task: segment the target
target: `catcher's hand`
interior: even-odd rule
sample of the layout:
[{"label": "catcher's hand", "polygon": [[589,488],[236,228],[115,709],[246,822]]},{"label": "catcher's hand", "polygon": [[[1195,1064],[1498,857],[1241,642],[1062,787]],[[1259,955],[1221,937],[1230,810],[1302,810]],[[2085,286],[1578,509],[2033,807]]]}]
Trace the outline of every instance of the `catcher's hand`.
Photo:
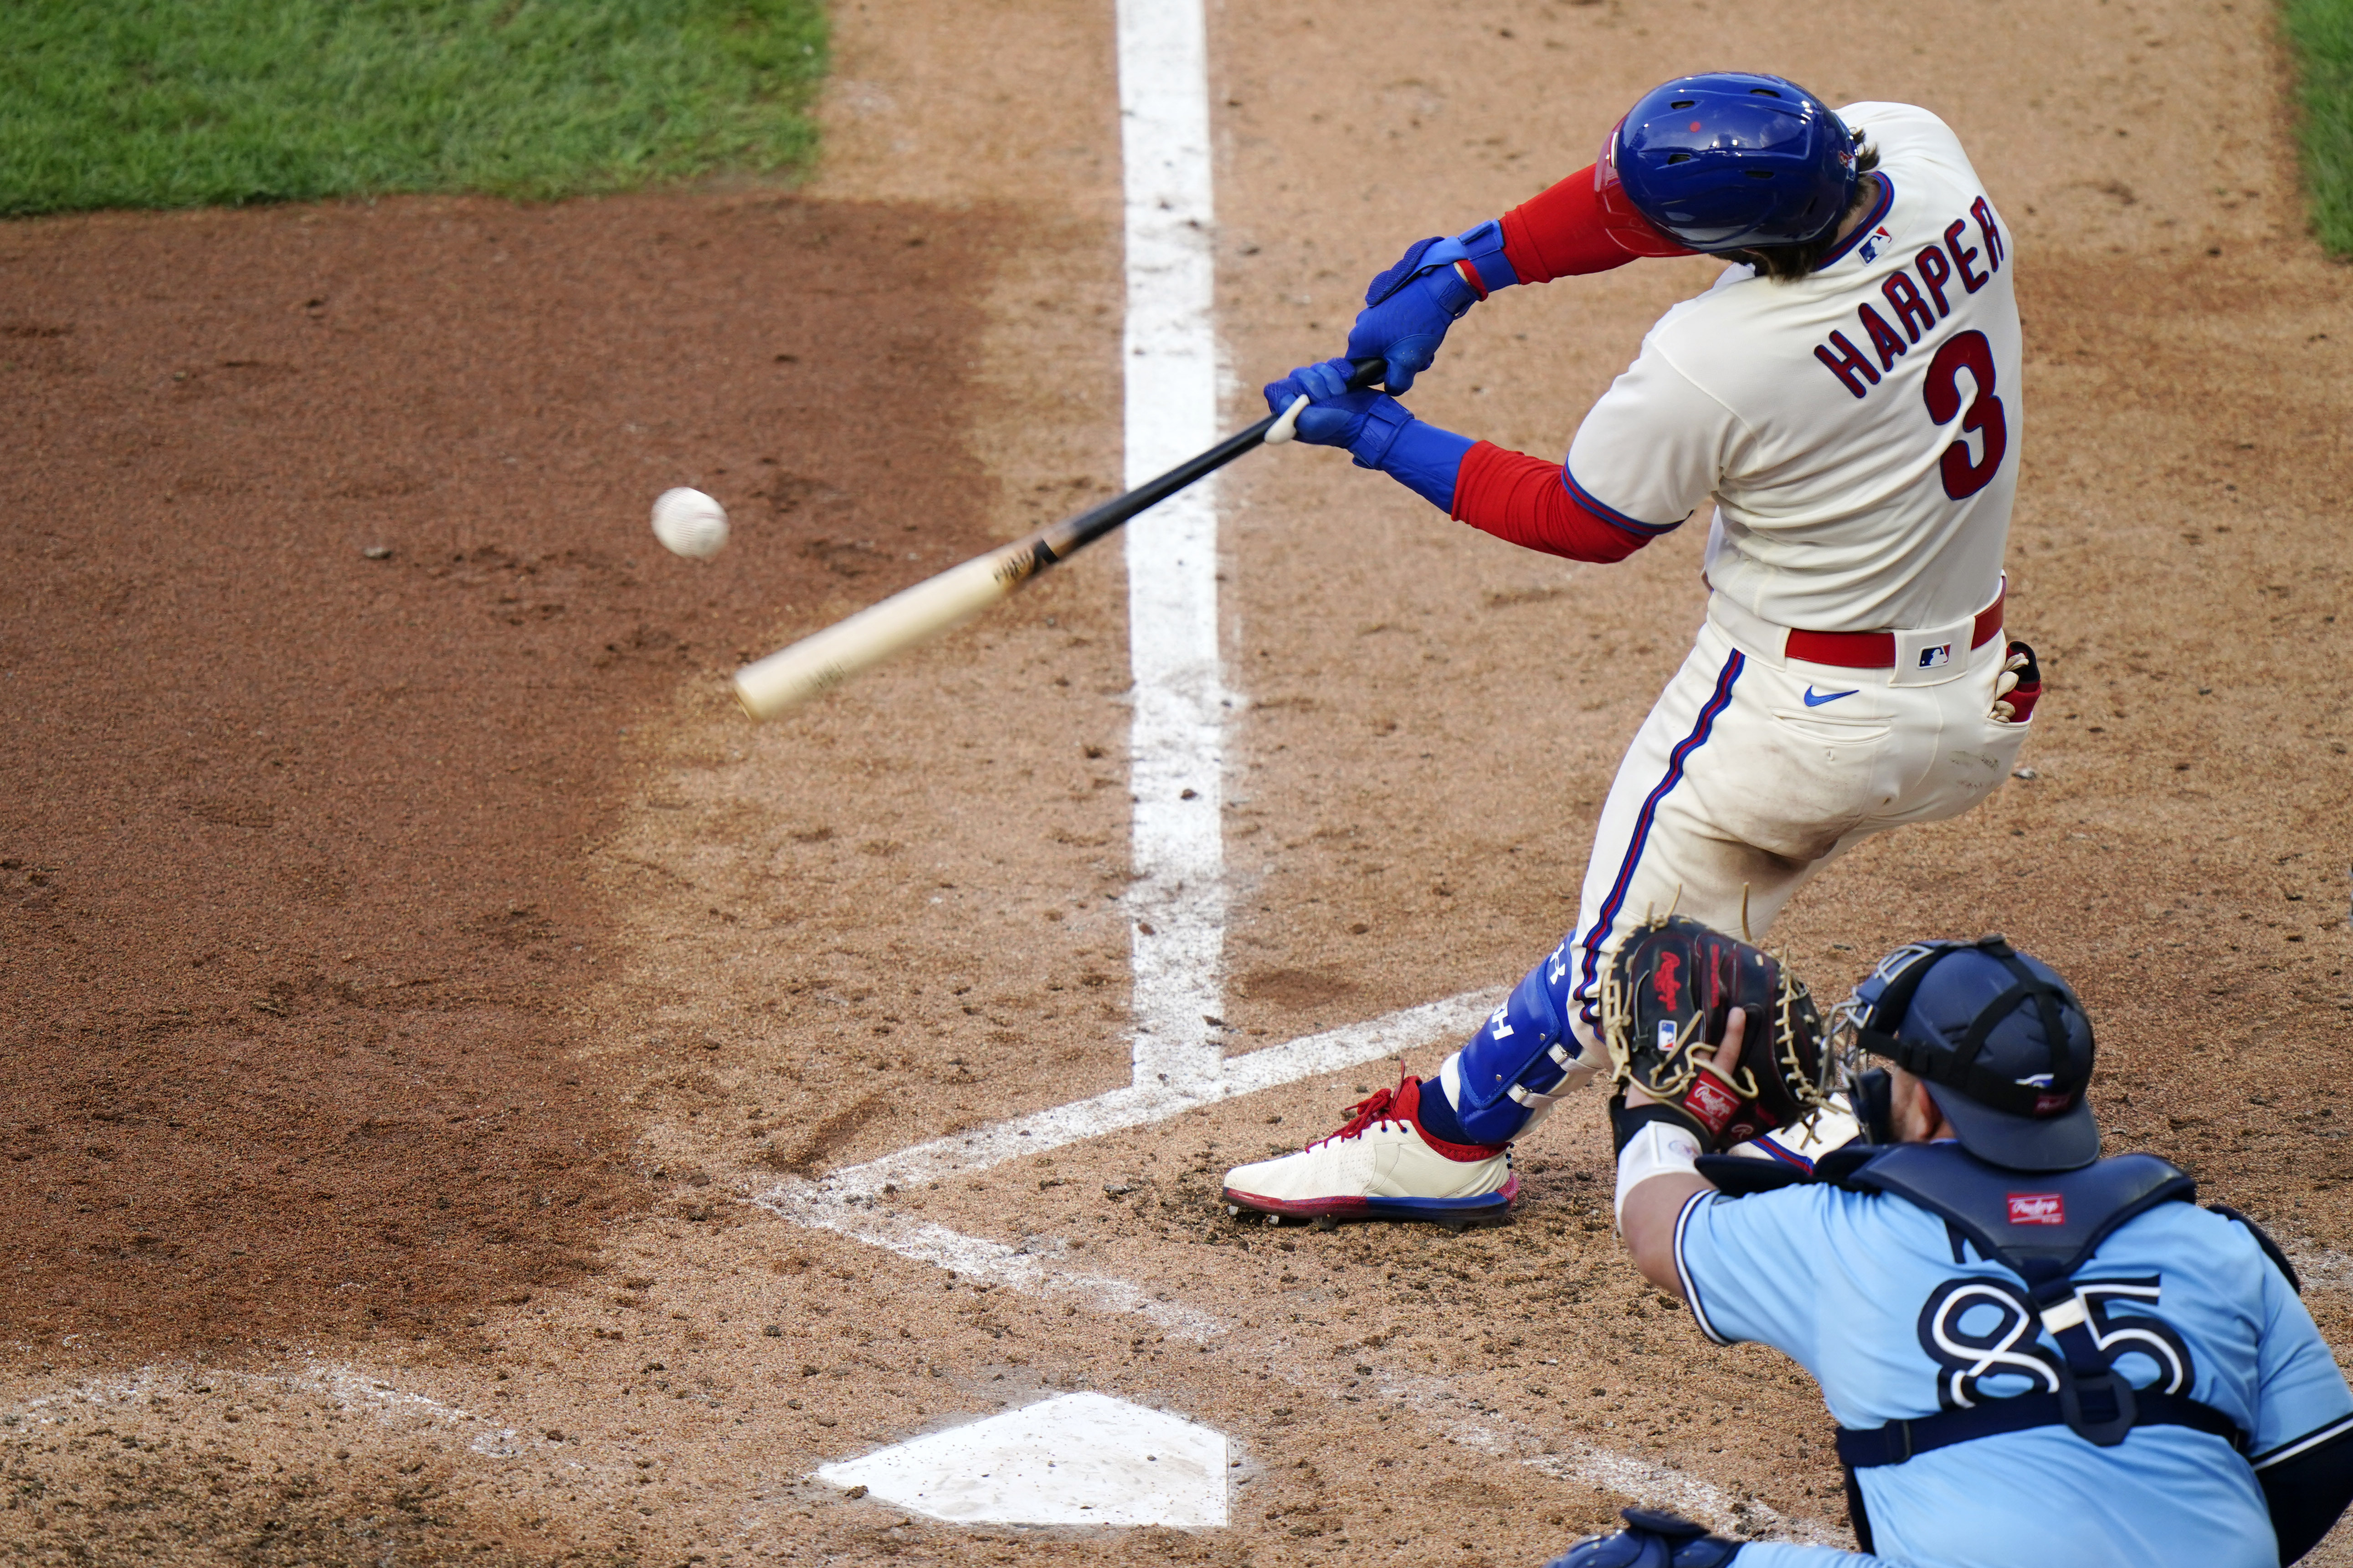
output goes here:
[{"label": "catcher's hand", "polygon": [[[1773,956],[1686,917],[1667,916],[1631,932],[1610,963],[1602,991],[1603,1039],[1630,1102],[1653,1101],[1693,1127],[1713,1149],[1726,1148],[1800,1119],[1826,1101],[1826,1060],[1820,1016],[1806,988]],[[1727,1034],[1736,1013],[1741,1025]]]},{"label": "catcher's hand", "polygon": [[[1627,1112],[1639,1112],[1646,1105],[1657,1105],[1662,1118],[1691,1130],[1709,1154],[1757,1136],[1766,1129],[1751,1129],[1757,1107],[1736,1087],[1741,1080],[1741,1045],[1748,1033],[1749,1008],[1732,1008],[1722,1041],[1694,1041],[1689,1056],[1696,1069],[1682,1098],[1661,1098],[1629,1081],[1620,1097]],[[1630,1131],[1652,1117],[1628,1116],[1612,1104],[1612,1127],[1622,1121]]]}]

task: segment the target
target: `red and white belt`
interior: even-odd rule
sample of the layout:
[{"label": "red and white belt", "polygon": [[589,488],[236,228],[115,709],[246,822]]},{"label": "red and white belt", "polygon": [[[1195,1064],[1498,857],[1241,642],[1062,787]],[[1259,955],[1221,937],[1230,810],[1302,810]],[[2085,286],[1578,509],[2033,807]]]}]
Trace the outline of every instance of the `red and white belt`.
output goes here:
[{"label": "red and white belt", "polygon": [[[1831,667],[1862,669],[1893,669],[1898,662],[1901,643],[1913,643],[1919,650],[1914,657],[1932,656],[1941,647],[1949,658],[1949,644],[1924,641],[1920,633],[1875,632],[1826,632],[1779,626],[1754,615],[1719,594],[1714,595],[1710,612],[1734,636],[1789,658]],[[1990,603],[1977,613],[1968,626],[1970,650],[1983,646],[2002,633],[2006,580]],[[1961,626],[1952,627],[1956,641]]]}]

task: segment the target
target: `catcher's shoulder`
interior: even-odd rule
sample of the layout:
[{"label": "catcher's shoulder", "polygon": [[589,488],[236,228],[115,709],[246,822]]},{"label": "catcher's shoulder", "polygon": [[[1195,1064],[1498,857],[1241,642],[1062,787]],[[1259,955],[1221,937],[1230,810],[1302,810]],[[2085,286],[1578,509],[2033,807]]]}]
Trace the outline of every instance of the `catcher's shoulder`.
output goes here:
[{"label": "catcher's shoulder", "polygon": [[1887,1151],[1884,1146],[1855,1142],[1825,1152],[1810,1168],[1778,1161],[1728,1153],[1702,1155],[1696,1162],[1698,1172],[1725,1196],[1737,1198],[1807,1186],[1841,1188],[1859,1169]]}]

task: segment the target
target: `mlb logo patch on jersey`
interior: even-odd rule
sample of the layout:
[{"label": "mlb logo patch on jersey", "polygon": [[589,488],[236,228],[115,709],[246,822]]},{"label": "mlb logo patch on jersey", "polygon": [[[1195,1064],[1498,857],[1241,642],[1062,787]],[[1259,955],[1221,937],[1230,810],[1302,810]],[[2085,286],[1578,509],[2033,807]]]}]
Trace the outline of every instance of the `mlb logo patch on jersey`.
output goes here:
[{"label": "mlb logo patch on jersey", "polygon": [[1924,647],[1919,651],[1916,668],[1925,670],[1942,667],[1949,663],[1952,657],[1953,644],[1947,643]]},{"label": "mlb logo patch on jersey", "polygon": [[2012,1225],[2064,1226],[2065,1220],[2063,1194],[2058,1193],[2006,1194],[2008,1222]]}]

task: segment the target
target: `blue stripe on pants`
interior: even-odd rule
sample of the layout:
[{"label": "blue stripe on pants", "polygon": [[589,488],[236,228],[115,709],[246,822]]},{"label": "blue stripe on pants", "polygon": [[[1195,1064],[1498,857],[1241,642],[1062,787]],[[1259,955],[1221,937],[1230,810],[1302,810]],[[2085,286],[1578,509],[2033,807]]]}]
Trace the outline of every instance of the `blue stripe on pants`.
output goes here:
[{"label": "blue stripe on pants", "polygon": [[[1644,800],[1610,891],[1601,905],[1585,940],[1579,990],[1589,995],[1598,979],[1599,952],[1620,911],[1661,804],[1681,780],[1689,757],[1706,742],[1715,721],[1729,706],[1736,681],[1745,668],[1746,655],[1736,650],[1729,654],[1707,701],[1702,707],[1692,731],[1672,750],[1666,773]],[[1590,1001],[1585,1006],[1588,1023],[1594,1022]]]}]

